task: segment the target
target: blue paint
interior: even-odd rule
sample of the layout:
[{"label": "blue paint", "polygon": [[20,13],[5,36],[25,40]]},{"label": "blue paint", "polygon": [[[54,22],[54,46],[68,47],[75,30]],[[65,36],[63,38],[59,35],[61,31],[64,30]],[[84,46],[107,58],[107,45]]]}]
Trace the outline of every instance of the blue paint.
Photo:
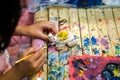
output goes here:
[{"label": "blue paint", "polygon": [[120,46],[118,45],[116,45],[115,48],[115,53],[116,55],[120,55]]},{"label": "blue paint", "polygon": [[99,55],[99,50],[95,49],[93,49],[93,51],[95,55]]},{"label": "blue paint", "polygon": [[95,37],[93,36],[92,35],[91,42],[92,40],[92,45],[97,45],[97,41]]},{"label": "blue paint", "polygon": [[78,50],[82,50],[81,49],[80,45],[78,45],[76,46]]},{"label": "blue paint", "polygon": [[102,53],[106,53],[106,51],[104,50],[102,50]]},{"label": "blue paint", "polygon": [[90,45],[90,43],[89,38],[87,38],[83,40],[85,48],[86,47]]},{"label": "blue paint", "polygon": [[74,34],[74,39],[78,39],[79,38],[75,35]]},{"label": "blue paint", "polygon": [[65,63],[63,64],[66,64],[67,59],[69,55],[68,53],[61,53],[59,59],[60,57],[60,61]]},{"label": "blue paint", "polygon": [[120,49],[119,46],[115,46],[115,49],[118,50]]},{"label": "blue paint", "polygon": [[59,54],[56,54],[50,53],[48,58],[51,63],[53,63],[59,58],[58,55]]}]

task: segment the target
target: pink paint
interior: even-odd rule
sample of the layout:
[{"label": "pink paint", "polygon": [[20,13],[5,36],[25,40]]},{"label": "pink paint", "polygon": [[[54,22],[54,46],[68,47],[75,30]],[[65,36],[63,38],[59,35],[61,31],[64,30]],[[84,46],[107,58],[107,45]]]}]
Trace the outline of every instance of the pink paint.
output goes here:
[{"label": "pink paint", "polygon": [[86,26],[81,26],[80,28],[81,30],[85,29]]},{"label": "pink paint", "polygon": [[[103,56],[91,56],[87,54],[85,54],[81,56],[71,56],[69,59],[69,64],[70,76],[70,80],[89,80],[90,79],[90,75],[92,75],[96,77],[90,80],[105,80],[101,77],[100,73],[105,69],[106,64],[111,63],[109,62],[120,63],[120,58],[119,57],[111,56],[101,57]],[[80,77],[76,74],[80,71],[79,70],[77,71],[75,66],[73,66],[73,61],[76,59],[82,59],[83,61],[91,59],[94,61],[89,61],[89,64],[91,64],[91,63],[97,67],[95,68],[91,68],[89,67],[91,66],[87,65],[87,70],[84,70],[83,76],[81,77]],[[79,67],[81,67],[80,64]],[[79,61],[78,63],[80,63]],[[80,78],[77,78],[78,77]],[[82,78],[84,79],[81,79]]]},{"label": "pink paint", "polygon": [[63,26],[65,27],[61,27],[60,30],[61,31],[62,30],[66,30],[70,28],[70,26]]},{"label": "pink paint", "polygon": [[108,21],[106,21],[106,24],[108,24]]},{"label": "pink paint", "polygon": [[57,51],[55,47],[54,46],[50,46],[48,49],[48,51],[54,53],[52,54],[57,54]]},{"label": "pink paint", "polygon": [[103,37],[100,41],[100,42],[104,47],[105,45],[106,50],[107,49],[109,48],[108,43]]},{"label": "pink paint", "polygon": [[45,45],[45,42],[43,40],[39,39],[34,39],[33,42],[33,47],[37,50],[41,48]]}]

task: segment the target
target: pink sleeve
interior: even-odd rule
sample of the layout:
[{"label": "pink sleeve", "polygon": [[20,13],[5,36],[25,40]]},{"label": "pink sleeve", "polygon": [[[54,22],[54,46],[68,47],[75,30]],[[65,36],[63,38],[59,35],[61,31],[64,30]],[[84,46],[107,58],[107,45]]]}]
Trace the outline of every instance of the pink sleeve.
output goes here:
[{"label": "pink sleeve", "polygon": [[[18,24],[21,25],[29,25],[33,23],[34,15],[33,13],[29,13],[27,9],[25,8],[23,9],[22,10],[22,16],[21,16],[19,21]],[[21,36],[23,37],[19,36],[13,36],[11,39],[10,46],[13,46],[17,44],[26,43],[30,43],[31,42],[31,38],[26,36]]]}]

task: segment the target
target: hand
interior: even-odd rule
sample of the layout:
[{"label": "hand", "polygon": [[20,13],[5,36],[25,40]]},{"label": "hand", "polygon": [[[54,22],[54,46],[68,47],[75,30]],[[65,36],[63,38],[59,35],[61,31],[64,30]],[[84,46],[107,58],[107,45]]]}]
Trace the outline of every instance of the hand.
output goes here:
[{"label": "hand", "polygon": [[34,55],[23,61],[15,65],[18,65],[18,69],[20,70],[20,74],[25,77],[25,76],[29,76],[38,72],[39,72],[45,61],[45,55],[44,51],[40,49],[41,50],[36,51],[32,48],[27,49],[26,51],[24,51],[22,56],[24,57],[25,56],[31,53],[34,53]]},{"label": "hand", "polygon": [[44,33],[44,30],[47,30],[49,34],[50,31],[54,36],[57,32],[57,30],[54,23],[53,22],[45,21],[40,21],[38,22],[37,22],[27,27],[23,27],[21,28],[21,32],[23,35],[32,37],[36,38],[40,38],[44,40],[48,40],[48,35]]}]

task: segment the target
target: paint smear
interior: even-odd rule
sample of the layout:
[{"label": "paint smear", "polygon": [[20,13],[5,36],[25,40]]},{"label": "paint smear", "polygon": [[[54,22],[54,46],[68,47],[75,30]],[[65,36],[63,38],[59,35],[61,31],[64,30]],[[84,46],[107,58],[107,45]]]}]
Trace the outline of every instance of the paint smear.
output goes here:
[{"label": "paint smear", "polygon": [[86,47],[90,45],[90,43],[89,38],[87,38],[83,40],[84,46],[86,46]]},{"label": "paint smear", "polygon": [[97,39],[93,36],[92,35],[91,42],[92,40],[92,45],[97,45]]},{"label": "paint smear", "polygon": [[100,41],[100,42],[104,47],[105,45],[106,50],[107,49],[109,48],[108,43],[103,37]]}]

